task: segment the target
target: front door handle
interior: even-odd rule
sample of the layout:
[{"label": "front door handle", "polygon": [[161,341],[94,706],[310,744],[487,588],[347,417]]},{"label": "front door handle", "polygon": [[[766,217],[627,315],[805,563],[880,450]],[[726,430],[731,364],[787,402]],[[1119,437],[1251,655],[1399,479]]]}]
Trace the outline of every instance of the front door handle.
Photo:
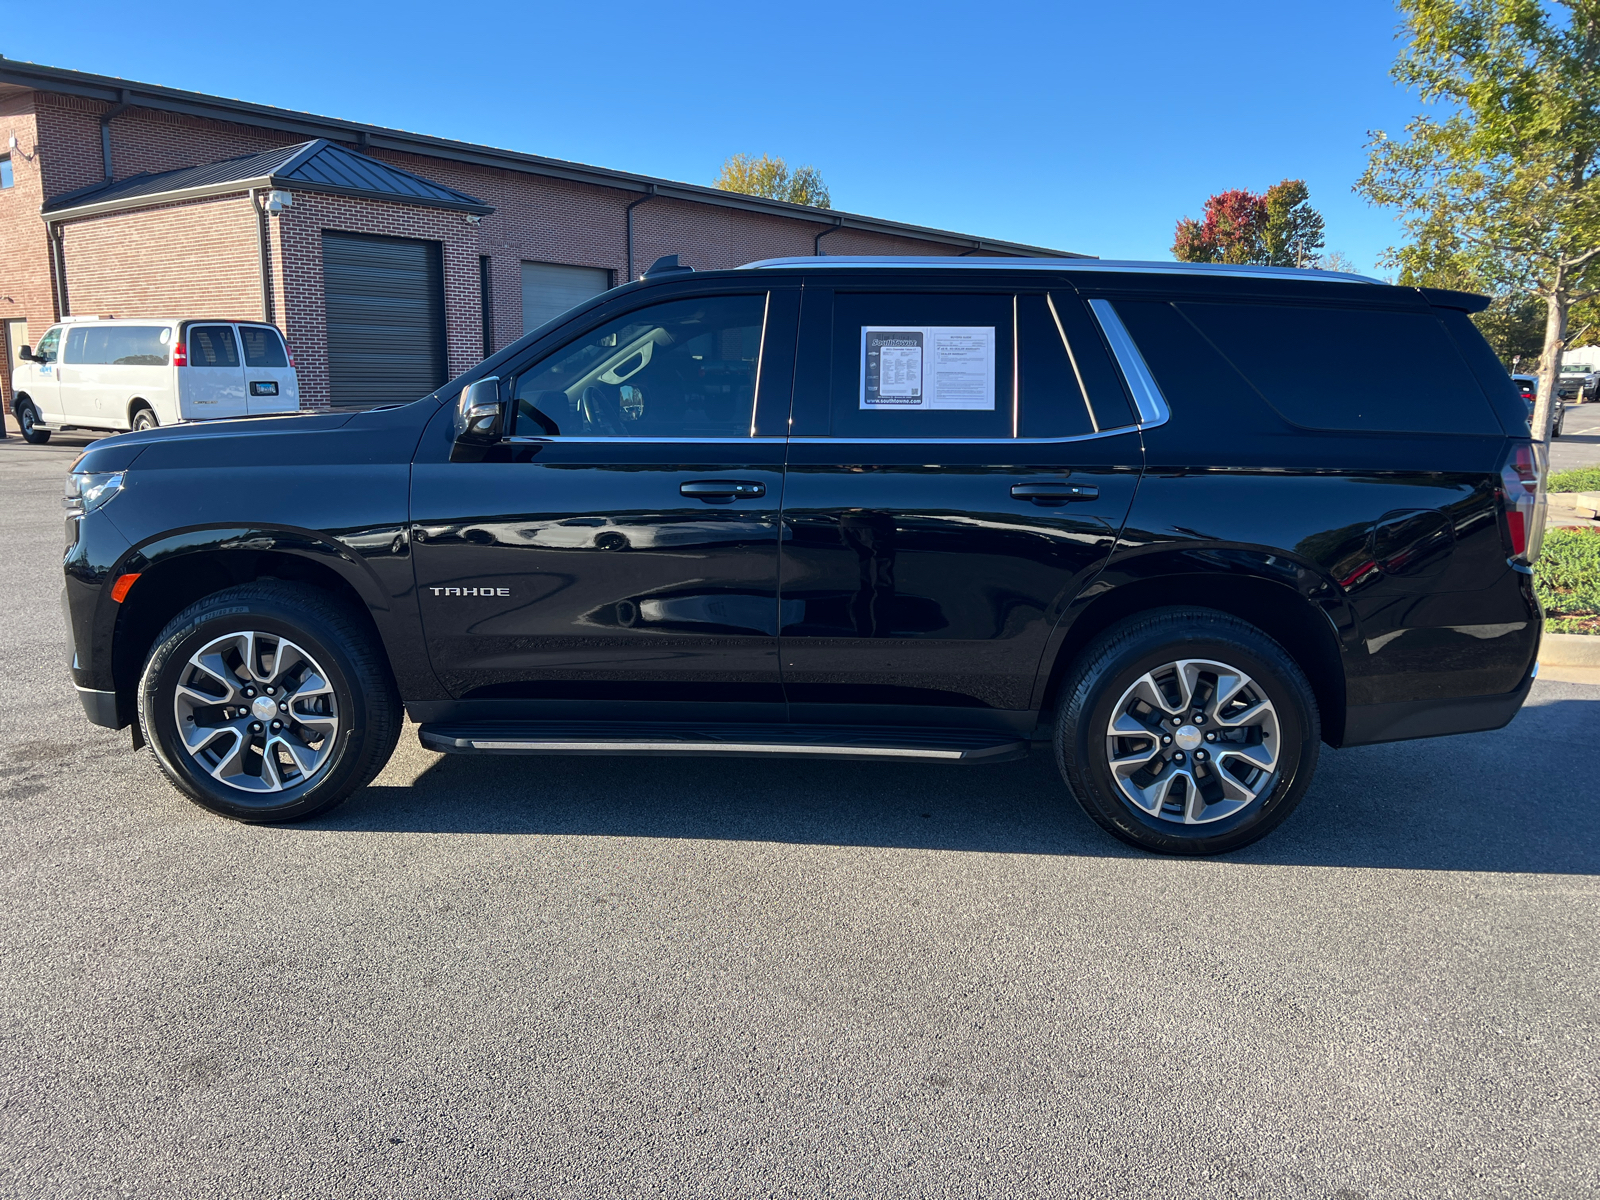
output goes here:
[{"label": "front door handle", "polygon": [[1009,491],[1013,498],[1029,500],[1039,505],[1058,505],[1071,502],[1097,499],[1099,494],[1097,486],[1092,485],[1043,482],[1014,484]]},{"label": "front door handle", "polygon": [[759,498],[765,495],[766,487],[764,483],[757,481],[727,480],[700,480],[681,483],[679,491],[681,495],[709,502]]}]

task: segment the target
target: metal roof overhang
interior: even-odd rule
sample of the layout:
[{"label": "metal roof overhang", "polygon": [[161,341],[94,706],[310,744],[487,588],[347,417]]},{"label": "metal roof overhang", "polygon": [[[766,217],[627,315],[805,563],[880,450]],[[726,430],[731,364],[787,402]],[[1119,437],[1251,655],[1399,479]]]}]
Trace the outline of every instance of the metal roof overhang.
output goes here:
[{"label": "metal roof overhang", "polygon": [[1092,256],[795,204],[419,134],[103,76],[11,60],[0,60],[0,87],[50,92],[277,130],[313,138],[355,143],[360,148],[379,148],[616,189],[806,221],[810,223],[1033,257],[1083,258]]}]

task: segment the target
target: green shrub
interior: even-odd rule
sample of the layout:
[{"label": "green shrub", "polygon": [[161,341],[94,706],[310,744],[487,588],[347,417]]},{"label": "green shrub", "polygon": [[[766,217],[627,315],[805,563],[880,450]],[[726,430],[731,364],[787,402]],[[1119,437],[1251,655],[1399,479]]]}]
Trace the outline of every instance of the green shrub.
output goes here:
[{"label": "green shrub", "polygon": [[1593,632],[1600,612],[1600,530],[1557,529],[1547,531],[1540,556],[1534,567],[1535,588],[1547,614],[1546,629],[1550,632]]},{"label": "green shrub", "polygon": [[1557,472],[1550,477],[1547,490],[1551,492],[1579,492],[1600,490],[1600,466],[1592,466]]}]

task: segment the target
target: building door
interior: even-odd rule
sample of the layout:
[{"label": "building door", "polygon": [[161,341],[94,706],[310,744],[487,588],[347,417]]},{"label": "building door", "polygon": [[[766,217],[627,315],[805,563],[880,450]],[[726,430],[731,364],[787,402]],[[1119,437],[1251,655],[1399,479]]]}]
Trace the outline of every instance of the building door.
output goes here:
[{"label": "building door", "polygon": [[6,342],[4,349],[7,364],[3,384],[4,393],[3,397],[7,412],[11,410],[15,399],[11,385],[12,378],[15,370],[24,363],[19,354],[22,346],[29,344],[28,323],[26,319],[12,319],[4,322]]},{"label": "building door", "polygon": [[332,406],[359,408],[412,401],[444,384],[448,379],[441,244],[436,242],[341,233],[323,232],[322,245],[330,389]]},{"label": "building door", "polygon": [[523,262],[522,267],[523,333],[528,333],[586,300],[609,289],[611,285],[611,273],[604,269],[533,262]]}]

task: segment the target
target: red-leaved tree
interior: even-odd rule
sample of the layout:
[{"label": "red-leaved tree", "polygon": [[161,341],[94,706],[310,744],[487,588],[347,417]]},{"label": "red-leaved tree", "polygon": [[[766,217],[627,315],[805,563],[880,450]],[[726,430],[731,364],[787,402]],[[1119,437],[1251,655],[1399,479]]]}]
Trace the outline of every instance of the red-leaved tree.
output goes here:
[{"label": "red-leaved tree", "polygon": [[1178,261],[1289,266],[1311,266],[1323,244],[1323,217],[1309,204],[1309,193],[1302,180],[1284,180],[1260,196],[1243,189],[1230,189],[1207,198],[1202,222],[1187,218],[1178,220],[1172,252]]}]

